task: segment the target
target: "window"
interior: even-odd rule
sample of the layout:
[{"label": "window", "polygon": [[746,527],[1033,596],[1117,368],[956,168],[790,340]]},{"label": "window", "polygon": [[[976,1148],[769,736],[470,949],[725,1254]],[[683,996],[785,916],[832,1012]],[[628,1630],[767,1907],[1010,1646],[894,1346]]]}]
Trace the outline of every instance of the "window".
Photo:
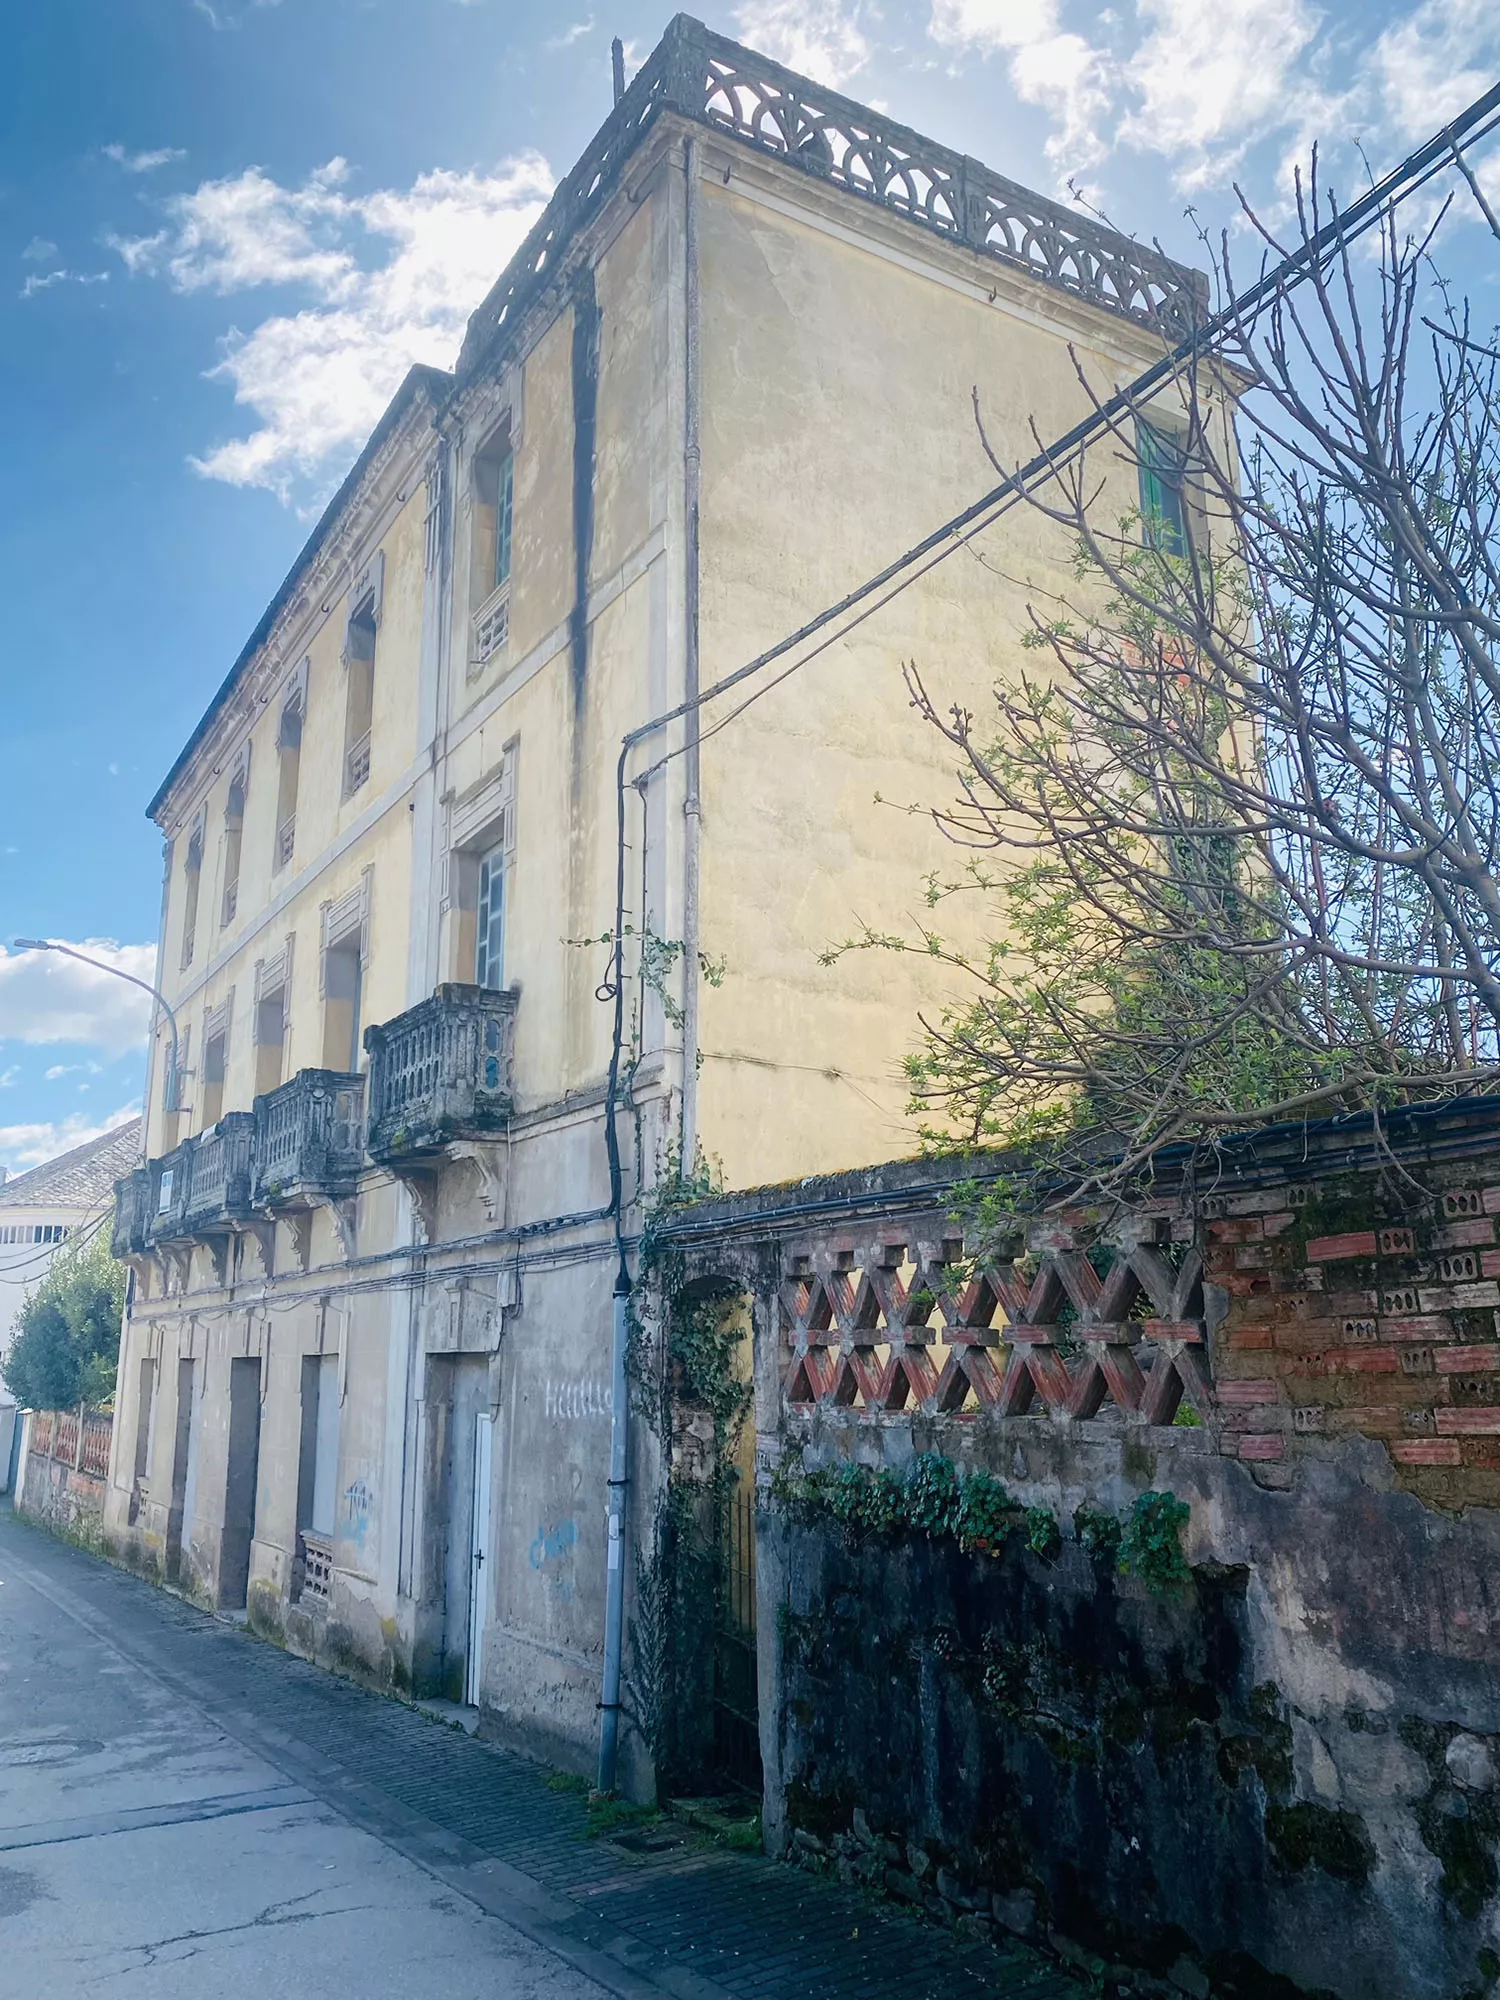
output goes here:
[{"label": "window", "polygon": [[1184,493],[1187,461],[1186,448],[1178,436],[1138,419],[1137,438],[1140,502],[1146,544],[1171,557],[1186,554],[1188,534]]},{"label": "window", "polygon": [[252,1036],[254,1051],[254,1091],[257,1096],[273,1091],[283,1080],[285,1073],[285,1048],[288,1026],[289,993],[294,935],[288,935],[280,951],[270,958],[257,962],[255,972]]},{"label": "window", "polygon": [[181,964],[184,969],[192,964],[195,950],[196,930],[204,846],[205,814],[201,810],[194,822],[189,836],[184,865],[184,905]]},{"label": "window", "polygon": [[343,795],[346,800],[361,789],[370,775],[374,680],[377,635],[381,612],[384,558],[378,553],[353,587],[343,655],[346,678],[346,714]]},{"label": "window", "polygon": [[498,588],[509,584],[511,576],[513,513],[514,460],[508,450],[498,465],[496,503],[494,587]]},{"label": "window", "polygon": [[277,736],[277,798],[274,837],[273,872],[278,872],[291,862],[295,850],[296,818],[300,771],[300,756],[306,696],[307,661],[304,661],[296,680],[282,707]]},{"label": "window", "polygon": [[200,1129],[205,1130],[216,1124],[222,1115],[229,1049],[229,1035],[233,1004],[233,988],[225,1000],[205,1014],[202,1033]]},{"label": "window", "polygon": [[284,986],[278,986],[258,998],[255,1013],[255,1093],[260,1096],[273,1090],[282,1082],[286,1028],[286,992]]},{"label": "window", "polygon": [[204,1129],[216,1124],[222,1114],[225,1075],[227,1066],[227,1034],[221,1032],[211,1036],[205,1035],[203,1061],[202,1123]]},{"label": "window", "polygon": [[514,514],[514,462],[508,425],[477,454],[474,466],[474,538],[472,556],[470,673],[478,671],[507,644],[509,633]]},{"label": "window", "polygon": [[55,1244],[65,1241],[70,1233],[69,1228],[61,1225],[31,1224],[11,1224],[0,1227],[0,1245],[39,1244]]},{"label": "window", "polygon": [[226,799],[223,842],[224,868],[220,920],[221,928],[232,924],[237,913],[245,799],[248,776],[248,753],[244,752],[238,759],[231,776]]},{"label": "window", "polygon": [[517,744],[513,741],[504,748],[499,770],[475,790],[454,804],[450,821],[449,904],[451,912],[448,951],[449,977],[498,990],[506,979],[505,930],[515,852],[515,773]]},{"label": "window", "polygon": [[506,858],[504,846],[495,846],[481,858],[478,873],[478,894],[474,982],[479,986],[498,988],[503,984],[504,900]]},{"label": "window", "polygon": [[322,1067],[351,1074],[360,1070],[363,970],[367,946],[371,871],[366,869],[358,887],[337,902],[323,907],[320,981],[323,1004],[323,1030]]}]

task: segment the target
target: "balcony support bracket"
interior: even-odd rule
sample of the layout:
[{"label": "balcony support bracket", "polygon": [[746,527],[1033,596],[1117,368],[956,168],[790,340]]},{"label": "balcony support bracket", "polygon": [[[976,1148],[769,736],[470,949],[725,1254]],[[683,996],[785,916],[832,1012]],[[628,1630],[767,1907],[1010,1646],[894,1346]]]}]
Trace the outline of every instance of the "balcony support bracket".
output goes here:
[{"label": "balcony support bracket", "polygon": [[477,1181],[477,1194],[489,1222],[496,1226],[504,1222],[506,1206],[508,1147],[502,1142],[463,1140],[449,1144],[448,1153],[449,1160],[471,1166]]}]

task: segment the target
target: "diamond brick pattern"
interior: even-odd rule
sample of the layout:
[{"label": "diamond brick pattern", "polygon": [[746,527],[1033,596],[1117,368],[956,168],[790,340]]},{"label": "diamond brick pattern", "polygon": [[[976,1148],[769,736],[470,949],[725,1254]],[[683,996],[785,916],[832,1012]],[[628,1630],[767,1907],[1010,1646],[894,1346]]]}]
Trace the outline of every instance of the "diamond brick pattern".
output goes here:
[{"label": "diamond brick pattern", "polygon": [[960,1241],[922,1242],[911,1232],[864,1245],[817,1242],[791,1248],[779,1293],[787,1410],[838,1408],[878,1417],[906,1411],[951,1416],[1048,1412],[1061,1421],[1090,1421],[1109,1405],[1142,1424],[1170,1424],[1184,1399],[1206,1421],[1215,1401],[1205,1358],[1201,1257],[1195,1248],[1173,1250],[1138,1238],[1114,1242],[1050,1224],[1034,1235],[1028,1256],[989,1263],[965,1259]]}]

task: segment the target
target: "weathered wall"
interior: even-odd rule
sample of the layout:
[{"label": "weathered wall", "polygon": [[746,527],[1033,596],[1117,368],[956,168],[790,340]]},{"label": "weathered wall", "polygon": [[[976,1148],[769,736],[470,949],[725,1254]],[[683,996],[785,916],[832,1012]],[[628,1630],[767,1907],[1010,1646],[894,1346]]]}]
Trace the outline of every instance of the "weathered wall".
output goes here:
[{"label": "weathered wall", "polygon": [[[952,747],[914,715],[902,669],[914,662],[943,713],[952,702],[973,710],[982,735],[995,681],[1019,672],[1032,607],[1075,589],[1071,535],[1021,505],[787,678],[779,665],[746,686],[755,699],[722,730],[742,691],[706,709],[703,754],[703,948],[725,975],[702,993],[702,1135],[732,1187],[889,1158],[912,1146],[902,1059],[945,1002],[967,992],[960,974],[924,953],[854,952],[829,963],[824,954],[862,928],[914,938],[928,872],[956,873],[955,851],[924,813],[955,798]],[[851,221],[847,198],[727,144],[706,147],[703,171],[703,685],[734,670],[873,575],[997,483],[973,416],[977,391],[992,447],[1007,465],[1079,422],[1089,406],[1077,369],[1104,395],[1159,356],[1150,334],[1056,290],[875,212]],[[994,915],[980,896],[945,904],[936,927],[959,950],[977,944]],[[1133,467],[1104,449],[1091,464],[1108,514],[1137,506]]]},{"label": "weathered wall", "polygon": [[[1143,1206],[1112,1215],[1074,1213],[1018,1226],[1010,1243],[967,1246],[947,1211],[955,1185],[987,1162],[917,1163],[727,1199],[691,1213],[675,1230],[689,1275],[736,1277],[756,1293],[761,1711],[768,1834],[797,1857],[983,1927],[1035,1928],[1232,1995],[1326,1992],[1345,2000],[1460,2000],[1500,1974],[1500,1633],[1493,1451],[1500,1397],[1495,1218],[1500,1209],[1500,1116],[1480,1101],[1391,1119],[1378,1140],[1359,1120],[1259,1136],[1220,1160],[1207,1198],[1170,1161]],[[850,1464],[902,1476],[926,1453],[1002,1482],[1017,1509],[983,1551],[907,1526],[893,1529],[816,1477]],[[1185,1504],[1182,1583],[1119,1571],[1096,1522],[1125,1523],[1148,1491]]]},{"label": "weathered wall", "polygon": [[[1029,1554],[1019,1528],[996,1559],[916,1536],[860,1543],[834,1524],[768,1523],[761,1557],[777,1599],[776,1761],[793,1846],[847,1877],[871,1879],[870,1849],[855,1836],[854,1808],[898,1850],[881,1854],[873,1882],[913,1901],[935,1898],[939,1865],[957,1892],[949,1909],[1058,1932],[1102,1954],[1167,1971],[1184,1956],[1205,1966],[1219,1992],[1270,1993],[1270,1972],[1356,2000],[1451,2000],[1477,1980],[1477,1955],[1493,1934],[1500,1736],[1500,1636],[1493,1620],[1500,1523],[1490,1512],[1437,1521],[1395,1485],[1376,1447],[1346,1444],[1305,1462],[1291,1491],[1269,1493],[1192,1431],[1085,1442],[1033,1417],[1011,1421],[1004,1436],[955,1438],[953,1425],[905,1426],[882,1433],[880,1460],[898,1463],[921,1444],[994,1469],[1023,1504],[1053,1509],[1067,1539],[1053,1562]],[[1161,1596],[1085,1552],[1070,1527],[1078,1505],[1127,1512],[1134,1495],[1156,1487],[1190,1504],[1192,1584]],[[831,1422],[819,1443],[835,1452],[855,1441]]]},{"label": "weathered wall", "polygon": [[106,1483],[103,1476],[31,1450],[24,1457],[16,1502],[18,1511],[53,1531],[95,1546],[101,1541]]}]

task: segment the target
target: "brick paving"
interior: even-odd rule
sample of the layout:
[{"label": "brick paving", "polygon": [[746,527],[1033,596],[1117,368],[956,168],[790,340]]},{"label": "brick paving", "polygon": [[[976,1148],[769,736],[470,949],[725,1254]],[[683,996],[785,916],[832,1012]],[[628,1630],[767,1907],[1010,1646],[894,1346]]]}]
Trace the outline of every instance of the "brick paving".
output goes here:
[{"label": "brick paving", "polygon": [[585,1802],[576,1792],[551,1789],[543,1768],[292,1657],[160,1590],[17,1521],[0,1512],[0,1572],[12,1565],[57,1605],[224,1730],[340,1813],[524,1931],[624,2000],[670,1993],[677,2000],[1080,2000],[1085,1989],[1062,1967],[1021,1944],[966,1943],[850,1891],[759,1857],[728,1851],[668,1821],[666,1834],[588,1838]]}]

